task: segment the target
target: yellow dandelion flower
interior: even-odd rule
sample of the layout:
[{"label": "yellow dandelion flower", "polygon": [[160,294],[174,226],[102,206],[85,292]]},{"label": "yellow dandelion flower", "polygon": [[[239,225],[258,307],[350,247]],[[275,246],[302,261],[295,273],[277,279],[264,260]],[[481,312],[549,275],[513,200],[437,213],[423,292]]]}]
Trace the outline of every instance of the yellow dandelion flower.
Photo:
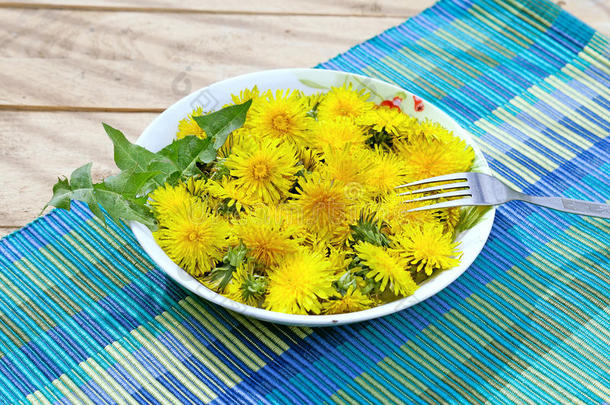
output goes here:
[{"label": "yellow dandelion flower", "polygon": [[270,91],[266,91],[261,94],[256,84],[252,89],[245,89],[241,90],[239,94],[231,94],[231,99],[234,104],[242,104],[249,100],[253,100],[253,103],[257,102],[268,95]]},{"label": "yellow dandelion flower", "polygon": [[371,278],[380,283],[380,291],[385,291],[387,286],[394,294],[401,296],[407,296],[412,294],[416,290],[418,286],[412,278],[408,268],[408,261],[388,249],[365,242],[360,242],[354,246],[354,248],[361,260],[370,270],[366,275],[367,278]]},{"label": "yellow dandelion flower", "polygon": [[371,164],[368,169],[366,175],[367,184],[376,195],[384,195],[394,191],[395,187],[405,183],[406,181],[406,171],[404,161],[400,157],[393,153],[385,152],[377,147],[372,153],[371,151],[369,160]]},{"label": "yellow dandelion flower", "polygon": [[416,226],[408,228],[401,234],[394,237],[393,240],[395,244],[397,253],[411,265],[416,266],[417,271],[425,271],[426,275],[430,275],[436,270],[441,269],[445,269],[457,266],[461,255],[457,247],[460,242],[454,242],[451,234],[445,233],[442,225],[430,223],[420,226]]},{"label": "yellow dandelion flower", "polygon": [[[323,252],[326,256],[329,249],[343,249],[347,247],[351,232],[348,221],[346,221],[333,228],[315,229],[308,229],[304,227],[303,241],[301,243],[302,246],[306,246],[313,250]],[[332,260],[329,255],[329,260]]]},{"label": "yellow dandelion flower", "polygon": [[361,209],[358,219],[350,225],[349,245],[351,246],[360,241],[365,241],[380,246],[388,246],[389,242],[387,235],[387,226],[379,218],[376,211],[361,208]]},{"label": "yellow dandelion flower", "polygon": [[[161,226],[153,235],[169,257],[208,287],[225,295],[238,302],[279,312],[301,314],[338,314],[365,310],[398,297],[412,295],[418,287],[417,283],[440,271],[458,265],[462,256],[454,236],[462,226],[459,208],[407,212],[427,202],[408,202],[419,195],[398,196],[395,186],[428,177],[471,170],[474,162],[474,150],[442,125],[429,120],[419,121],[397,109],[373,103],[367,90],[354,83],[346,83],[325,93],[309,95],[289,90],[260,91],[256,86],[231,95],[231,105],[253,100],[244,125],[230,134],[218,153],[218,158],[204,177],[196,176],[176,186],[164,185],[149,194],[149,202]],[[194,135],[206,139],[206,133],[196,124],[195,117],[205,115],[202,107],[198,107],[178,123],[177,138]],[[244,253],[248,259],[235,268],[223,266],[223,260],[240,261]]]},{"label": "yellow dandelion flower", "polygon": [[356,119],[356,123],[379,132],[383,131],[397,137],[405,136],[411,132],[413,127],[417,124],[417,120],[401,112],[399,109],[381,106],[368,111],[363,115]]},{"label": "yellow dandelion flower", "polygon": [[194,276],[199,282],[209,289],[217,293],[220,289],[221,279],[216,279],[216,280],[211,277],[211,272],[204,275],[198,276]]},{"label": "yellow dandelion flower", "polygon": [[234,146],[232,152],[226,160],[225,165],[230,171],[231,176],[236,177],[235,184],[256,201],[261,201],[265,203],[278,203],[286,197],[295,180],[295,175],[299,169],[297,165],[296,151],[290,145],[275,139],[264,139],[259,143],[249,139],[245,139]]},{"label": "yellow dandelion flower", "polygon": [[203,139],[207,136],[205,132],[196,122],[193,117],[196,116],[200,116],[204,115],[202,106],[198,106],[185,118],[179,121],[178,125],[178,129],[176,134],[177,140],[188,136],[194,135],[198,137]]},{"label": "yellow dandelion flower", "polygon": [[163,222],[166,217],[182,211],[190,204],[193,198],[183,183],[181,183],[175,187],[168,184],[157,188],[149,194],[149,203],[153,208],[158,219]]},{"label": "yellow dandelion flower", "polygon": [[236,180],[233,180],[227,177],[223,177],[219,181],[209,180],[207,185],[207,189],[210,195],[220,200],[228,199],[227,205],[230,207],[234,206],[240,212],[242,209],[249,210],[255,203],[248,192],[243,186],[239,186]]},{"label": "yellow dandelion flower", "polygon": [[236,237],[242,241],[245,246],[249,249],[249,255],[257,261],[267,267],[277,265],[286,256],[294,253],[298,250],[302,232],[301,226],[293,222],[289,215],[285,213],[282,209],[274,206],[258,206],[250,213],[243,216],[235,225],[234,231]]},{"label": "yellow dandelion flower", "polygon": [[202,178],[196,179],[198,178],[191,177],[183,184],[187,192],[194,197],[198,198],[202,200],[206,198],[208,192],[206,179]]},{"label": "yellow dandelion flower", "polygon": [[352,260],[349,256],[351,250],[347,250],[342,247],[337,248],[331,245],[332,246],[328,246],[328,259],[335,274],[339,274],[343,273]]},{"label": "yellow dandelion flower", "polygon": [[327,301],[323,305],[323,310],[324,314],[336,314],[354,312],[365,310],[371,308],[376,305],[376,302],[366,295],[362,294],[360,290],[350,286],[346,293],[340,298]]},{"label": "yellow dandelion flower", "polygon": [[456,137],[453,137],[442,141],[438,140],[427,140],[423,137],[418,137],[408,142],[401,142],[395,143],[396,150],[403,159],[407,182],[413,181],[446,174],[469,171],[474,161],[474,150],[462,140]]},{"label": "yellow dandelion flower", "polygon": [[354,215],[353,210],[354,202],[350,197],[346,188],[342,183],[327,179],[323,177],[318,173],[313,173],[300,178],[297,190],[298,194],[294,195],[292,203],[301,214],[305,226],[316,232],[332,231],[342,225]]},{"label": "yellow dandelion flower", "polygon": [[384,221],[392,234],[400,233],[408,227],[430,223],[439,223],[435,211],[427,210],[408,212],[410,209],[419,207],[428,204],[428,201],[411,203],[404,202],[420,196],[414,196],[408,195],[404,196],[400,196],[396,193],[389,193],[383,197],[379,203],[365,204],[368,205],[370,211],[376,212],[378,218]]},{"label": "yellow dandelion flower", "polygon": [[[371,163],[371,154],[369,150],[362,148],[345,146],[345,147],[338,149],[325,148],[323,156],[325,164],[321,166],[320,171],[329,178],[349,186],[351,193],[351,197],[360,199],[365,197],[364,191],[364,187],[368,180]],[[358,185],[363,186],[358,189]]]},{"label": "yellow dandelion flower", "polygon": [[345,117],[339,117],[333,120],[321,120],[312,126],[312,145],[321,151],[328,147],[336,149],[351,145],[364,145],[367,138],[361,127],[355,124],[353,120]]},{"label": "yellow dandelion flower", "polygon": [[318,105],[323,99],[325,95],[325,93],[316,93],[311,95],[305,96],[304,97],[306,101],[307,109],[309,111],[316,110]]},{"label": "yellow dandelion flower", "polygon": [[219,260],[221,260],[229,244],[228,234],[230,225],[221,217],[212,212],[206,203],[191,199],[189,204],[184,208],[167,216],[162,228],[154,233],[155,240],[172,260],[193,276],[201,276],[213,268]]},{"label": "yellow dandelion flower", "polygon": [[243,263],[238,266],[234,272],[231,280],[223,292],[223,295],[235,301],[252,306],[257,306],[261,302],[267,286],[267,279],[263,276],[254,274],[252,265]]},{"label": "yellow dandelion flower", "polygon": [[443,127],[440,123],[436,122],[426,119],[425,121],[419,122],[413,126],[412,132],[414,136],[420,136],[430,141],[436,140],[443,142],[451,141],[455,137],[452,132]]},{"label": "yellow dandelion flower", "polygon": [[292,92],[279,90],[274,94],[269,94],[265,99],[251,107],[248,116],[250,126],[254,132],[263,139],[269,137],[293,144],[298,148],[305,146],[308,133],[309,127],[313,120],[307,113],[307,103],[305,98],[301,97],[300,93],[296,91]]},{"label": "yellow dandelion flower", "polygon": [[252,137],[250,130],[243,126],[235,130],[230,133],[227,138],[225,142],[218,151],[218,157],[222,159],[227,158],[230,154],[234,145],[240,143],[246,138]]},{"label": "yellow dandelion flower", "polygon": [[450,207],[452,208],[447,208],[436,211],[435,212],[437,216],[444,226],[444,233],[453,233],[455,228],[460,220],[460,207]]},{"label": "yellow dandelion flower", "polygon": [[374,107],[374,103],[367,101],[370,96],[364,89],[360,90],[354,90],[351,84],[340,87],[332,87],[318,106],[318,120],[333,120],[339,117],[346,117],[351,119],[355,119],[370,110]]},{"label": "yellow dandelion flower", "polygon": [[302,242],[301,240],[301,245],[306,247],[313,251],[322,252],[326,256],[326,250],[331,244],[323,237],[314,232],[312,232],[306,228],[304,228],[304,232]]},{"label": "yellow dandelion flower", "polygon": [[319,314],[323,308],[320,299],[325,300],[335,295],[335,291],[332,286],[334,275],[329,262],[322,254],[302,249],[296,253],[287,257],[275,268],[270,272],[269,277],[268,293],[264,304],[266,309],[278,312],[297,314],[305,314],[310,313]]},{"label": "yellow dandelion flower", "polygon": [[307,147],[300,149],[299,154],[299,159],[305,169],[306,170],[312,172],[318,169],[321,165],[321,156],[319,152],[313,149]]},{"label": "yellow dandelion flower", "polygon": [[324,231],[319,233],[330,245],[335,246],[341,248],[347,246],[352,232],[349,224],[349,220],[339,224],[333,229],[328,229]]},{"label": "yellow dandelion flower", "polygon": [[219,155],[222,157],[228,156],[231,147],[234,141],[239,135],[245,133],[249,134],[252,128],[252,123],[251,116],[254,109],[258,108],[259,104],[264,103],[266,98],[272,93],[268,90],[260,92],[256,85],[250,89],[247,88],[240,91],[239,94],[231,94],[232,103],[224,106],[225,107],[238,104],[242,104],[249,100],[253,101],[247,113],[246,120],[242,126],[242,127],[231,133],[223,146],[219,151]]}]

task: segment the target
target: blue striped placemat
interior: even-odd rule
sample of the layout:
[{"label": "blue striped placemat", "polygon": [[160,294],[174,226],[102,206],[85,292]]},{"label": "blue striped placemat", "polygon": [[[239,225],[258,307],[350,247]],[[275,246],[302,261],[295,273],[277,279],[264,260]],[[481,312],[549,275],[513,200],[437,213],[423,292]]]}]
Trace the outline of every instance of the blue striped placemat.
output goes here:
[{"label": "blue striped placemat", "polygon": [[[0,401],[4,403],[299,403],[421,403],[460,402],[599,403],[610,400],[610,272],[610,221],[549,211],[517,202],[500,207],[490,239],[474,265],[451,286],[423,303],[391,316],[351,326],[317,329],[276,326],[238,316],[187,294],[154,266],[127,229],[112,222],[106,229],[80,203],[70,212],[56,210],[0,241]],[[391,81],[438,104],[476,136],[496,175],[526,192],[605,201],[610,198],[610,45],[605,38],[546,0],[443,0],[421,14],[318,66],[365,74]]]}]

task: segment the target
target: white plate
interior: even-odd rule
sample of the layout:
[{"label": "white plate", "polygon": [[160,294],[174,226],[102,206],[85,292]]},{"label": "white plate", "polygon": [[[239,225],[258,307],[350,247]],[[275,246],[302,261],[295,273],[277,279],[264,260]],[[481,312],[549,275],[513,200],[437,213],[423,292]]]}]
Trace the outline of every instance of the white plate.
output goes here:
[{"label": "white plate", "polygon": [[[471,136],[446,114],[429,102],[423,101],[423,111],[416,111],[414,94],[396,86],[379,80],[342,72],[317,69],[283,69],[251,73],[222,81],[192,93],[177,102],[157,117],[146,129],[137,141],[139,145],[156,152],[175,140],[178,122],[190,113],[195,106],[202,104],[204,111],[216,110],[231,102],[230,96],[255,85],[261,90],[272,89],[299,89],[308,95],[350,82],[357,88],[365,88],[372,93],[373,101],[391,100],[398,95],[403,99],[401,107],[404,112],[419,119],[428,118],[439,123],[467,142],[474,149],[476,157],[475,163],[478,171],[490,173],[487,162]],[[433,278],[426,280],[416,292],[411,296],[367,310],[351,313],[332,315],[294,315],[270,311],[245,305],[229,299],[207,288],[174,263],[157,244],[148,228],[136,222],[131,222],[130,226],[142,247],[160,268],[184,288],[205,299],[235,312],[261,320],[288,325],[325,326],[346,324],[368,320],[394,313],[421,302],[442,290],[459,277],[471,264],[482,250],[493,224],[496,209],[491,209],[475,227],[458,235],[463,255],[460,266],[440,272]]]}]

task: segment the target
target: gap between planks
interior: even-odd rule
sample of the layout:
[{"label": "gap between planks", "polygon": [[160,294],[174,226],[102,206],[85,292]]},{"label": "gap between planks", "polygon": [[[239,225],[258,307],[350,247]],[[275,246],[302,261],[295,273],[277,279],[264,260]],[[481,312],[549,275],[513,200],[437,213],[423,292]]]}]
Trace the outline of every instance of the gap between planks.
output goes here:
[{"label": "gap between planks", "polygon": [[41,105],[18,105],[6,104],[4,105],[0,104],[0,111],[29,111],[52,112],[113,112],[136,113],[159,113],[165,111],[166,108],[148,108],[126,107],[111,107],[79,106],[63,106]]},{"label": "gap between planks", "polygon": [[113,147],[101,124],[106,123],[122,131],[130,141],[134,142],[146,127],[157,117],[159,113],[143,112],[89,112],[35,111],[0,111],[0,194],[0,234],[6,234],[13,228],[21,227],[34,220],[52,195],[52,187],[60,176],[68,176],[76,168],[87,162],[93,162],[92,175],[95,182],[117,173],[116,165],[113,160]]},{"label": "gap between planks", "polygon": [[164,13],[177,13],[223,15],[251,15],[272,16],[339,17],[388,18],[402,18],[407,19],[421,12],[421,10],[415,10],[411,13],[397,14],[369,13],[351,13],[353,14],[330,12],[319,13],[313,12],[266,11],[238,10],[225,10],[158,7],[115,6],[81,5],[66,5],[38,3],[0,2],[0,8],[35,9],[43,9],[73,11],[114,12]]}]

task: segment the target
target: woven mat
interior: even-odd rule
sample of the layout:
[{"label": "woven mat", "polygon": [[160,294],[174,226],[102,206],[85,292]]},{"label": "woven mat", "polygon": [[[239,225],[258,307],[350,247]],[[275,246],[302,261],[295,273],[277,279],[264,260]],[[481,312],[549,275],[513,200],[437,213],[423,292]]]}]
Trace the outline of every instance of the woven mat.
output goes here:
[{"label": "woven mat", "polygon": [[[423,303],[392,316],[351,326],[320,329],[280,327],[237,316],[187,294],[157,269],[125,228],[114,224],[105,229],[79,204],[71,213],[56,210],[0,241],[0,402],[181,403],[341,403],[532,402],[597,403],[610,400],[609,309],[610,221],[553,212],[517,202],[500,207],[490,239],[474,265],[451,286]],[[418,16],[318,66],[361,73],[391,81],[436,102],[476,136],[496,175],[527,192],[606,201],[610,198],[610,47],[607,39],[547,1],[444,0]]]}]

